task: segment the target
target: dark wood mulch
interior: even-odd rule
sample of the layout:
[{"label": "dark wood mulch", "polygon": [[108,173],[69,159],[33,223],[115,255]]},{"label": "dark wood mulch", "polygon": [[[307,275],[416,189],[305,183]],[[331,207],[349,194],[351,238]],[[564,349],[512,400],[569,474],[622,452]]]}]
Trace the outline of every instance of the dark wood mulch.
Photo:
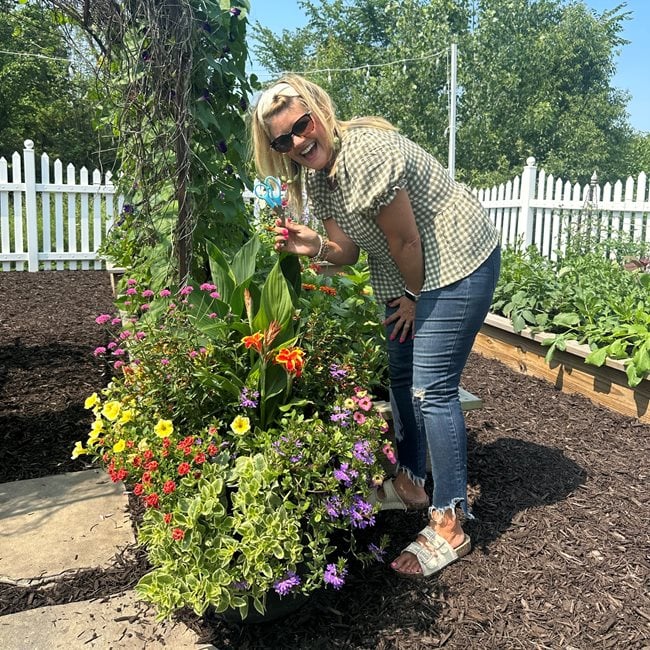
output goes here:
[{"label": "dark wood mulch", "polygon": [[[401,580],[386,566],[354,567],[343,590],[319,592],[300,610],[284,620],[254,625],[232,625],[209,615],[200,618],[184,612],[179,617],[219,648],[352,648],[356,649],[471,648],[650,648],[650,500],[648,493],[650,427],[599,407],[581,397],[564,395],[547,383],[516,374],[499,363],[472,355],[464,376],[464,387],[485,399],[485,409],[468,413],[470,494],[475,519],[466,525],[475,546],[471,554],[428,581]],[[111,310],[112,300],[108,278],[104,272],[0,273],[0,482],[84,469],[84,463],[68,459],[73,442],[84,437],[90,420],[83,407],[85,397],[108,381],[107,370],[92,357],[92,349],[104,342],[102,329],[93,322],[98,313]],[[0,614],[109,595],[131,587],[148,568],[143,552],[135,547],[122,550],[109,570],[84,572],[44,589],[0,585]],[[391,535],[391,557],[410,541],[425,522],[421,515],[381,513],[376,533]]]}]

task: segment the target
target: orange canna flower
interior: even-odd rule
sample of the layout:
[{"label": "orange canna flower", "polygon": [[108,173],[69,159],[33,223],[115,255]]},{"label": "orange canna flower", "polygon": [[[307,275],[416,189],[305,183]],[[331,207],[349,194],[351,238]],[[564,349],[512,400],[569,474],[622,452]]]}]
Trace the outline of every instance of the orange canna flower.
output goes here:
[{"label": "orange canna flower", "polygon": [[253,348],[261,353],[264,335],[259,331],[251,335],[243,337],[242,341],[247,349]]},{"label": "orange canna flower", "polygon": [[296,377],[300,377],[304,364],[304,351],[300,348],[294,347],[292,348],[282,348],[276,356],[275,358],[275,362],[284,367],[288,373],[295,375]]}]

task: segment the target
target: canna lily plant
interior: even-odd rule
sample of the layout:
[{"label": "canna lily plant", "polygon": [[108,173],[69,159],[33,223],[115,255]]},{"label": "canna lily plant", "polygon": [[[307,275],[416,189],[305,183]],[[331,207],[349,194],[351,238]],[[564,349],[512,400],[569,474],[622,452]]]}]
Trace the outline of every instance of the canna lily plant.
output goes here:
[{"label": "canna lily plant", "polygon": [[[145,506],[137,540],[146,548],[152,569],[136,586],[140,595],[155,605],[161,619],[186,606],[201,615],[209,606],[220,612],[236,610],[245,619],[251,607],[264,614],[270,593],[285,599],[328,586],[337,589],[344,584],[351,557],[365,563],[382,557],[385,539],[362,545],[356,532],[375,524],[375,508],[369,501],[371,491],[382,479],[386,458],[395,460],[386,437],[387,427],[352,364],[331,366],[328,389],[309,394],[309,374],[317,369],[307,350],[314,348],[313,330],[307,347],[302,345],[307,328],[301,314],[305,301],[298,262],[293,256],[280,256],[267,274],[256,269],[261,243],[255,236],[230,260],[214,245],[209,246],[211,281],[155,292],[130,279],[117,303],[118,313],[98,315],[97,322],[110,330],[110,343],[94,351],[113,365],[114,377],[105,390],[87,397],[86,406],[95,415],[87,441],[77,443],[72,457],[85,454],[140,498]],[[324,372],[320,358],[317,372]]]}]

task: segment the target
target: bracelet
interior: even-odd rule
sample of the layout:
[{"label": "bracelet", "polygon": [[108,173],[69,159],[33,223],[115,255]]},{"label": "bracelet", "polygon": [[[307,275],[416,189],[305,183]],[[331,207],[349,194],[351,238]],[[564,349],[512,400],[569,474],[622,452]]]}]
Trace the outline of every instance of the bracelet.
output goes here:
[{"label": "bracelet", "polygon": [[309,258],[311,262],[316,263],[324,261],[326,257],[329,250],[329,242],[327,238],[323,238],[320,234],[317,234],[319,241],[319,249],[317,253],[313,256]]},{"label": "bracelet", "polygon": [[413,302],[418,302],[420,298],[421,294],[416,294],[412,292],[406,287],[404,289],[404,296]]}]

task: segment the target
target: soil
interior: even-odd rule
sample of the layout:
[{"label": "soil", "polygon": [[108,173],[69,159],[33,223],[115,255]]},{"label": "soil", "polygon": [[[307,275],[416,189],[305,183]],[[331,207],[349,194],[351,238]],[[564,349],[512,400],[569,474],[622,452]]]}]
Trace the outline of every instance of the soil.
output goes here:
[{"label": "soil", "polygon": [[[648,490],[650,427],[600,407],[582,397],[563,394],[548,383],[515,373],[499,363],[471,354],[462,385],[485,401],[485,408],[467,413],[470,503],[476,518],[465,525],[473,541],[473,552],[429,580],[408,580],[395,575],[387,564],[352,568],[344,589],[319,592],[289,618],[268,623],[240,625],[225,622],[210,614],[200,618],[182,611],[178,617],[218,648],[411,649],[444,647],[457,649],[514,648],[650,648],[650,499]],[[0,483],[86,469],[82,460],[69,460],[74,441],[84,438],[91,420],[82,405],[86,396],[108,383],[108,370],[91,355],[94,348],[106,342],[94,316],[113,309],[108,274],[95,271],[0,273]],[[44,592],[37,587],[0,586],[0,615],[37,607],[102,597],[130,588],[148,568],[143,552],[135,546],[121,551],[109,569],[81,572]],[[413,538],[425,521],[423,514],[380,513],[374,535],[389,534],[391,558]]]}]

